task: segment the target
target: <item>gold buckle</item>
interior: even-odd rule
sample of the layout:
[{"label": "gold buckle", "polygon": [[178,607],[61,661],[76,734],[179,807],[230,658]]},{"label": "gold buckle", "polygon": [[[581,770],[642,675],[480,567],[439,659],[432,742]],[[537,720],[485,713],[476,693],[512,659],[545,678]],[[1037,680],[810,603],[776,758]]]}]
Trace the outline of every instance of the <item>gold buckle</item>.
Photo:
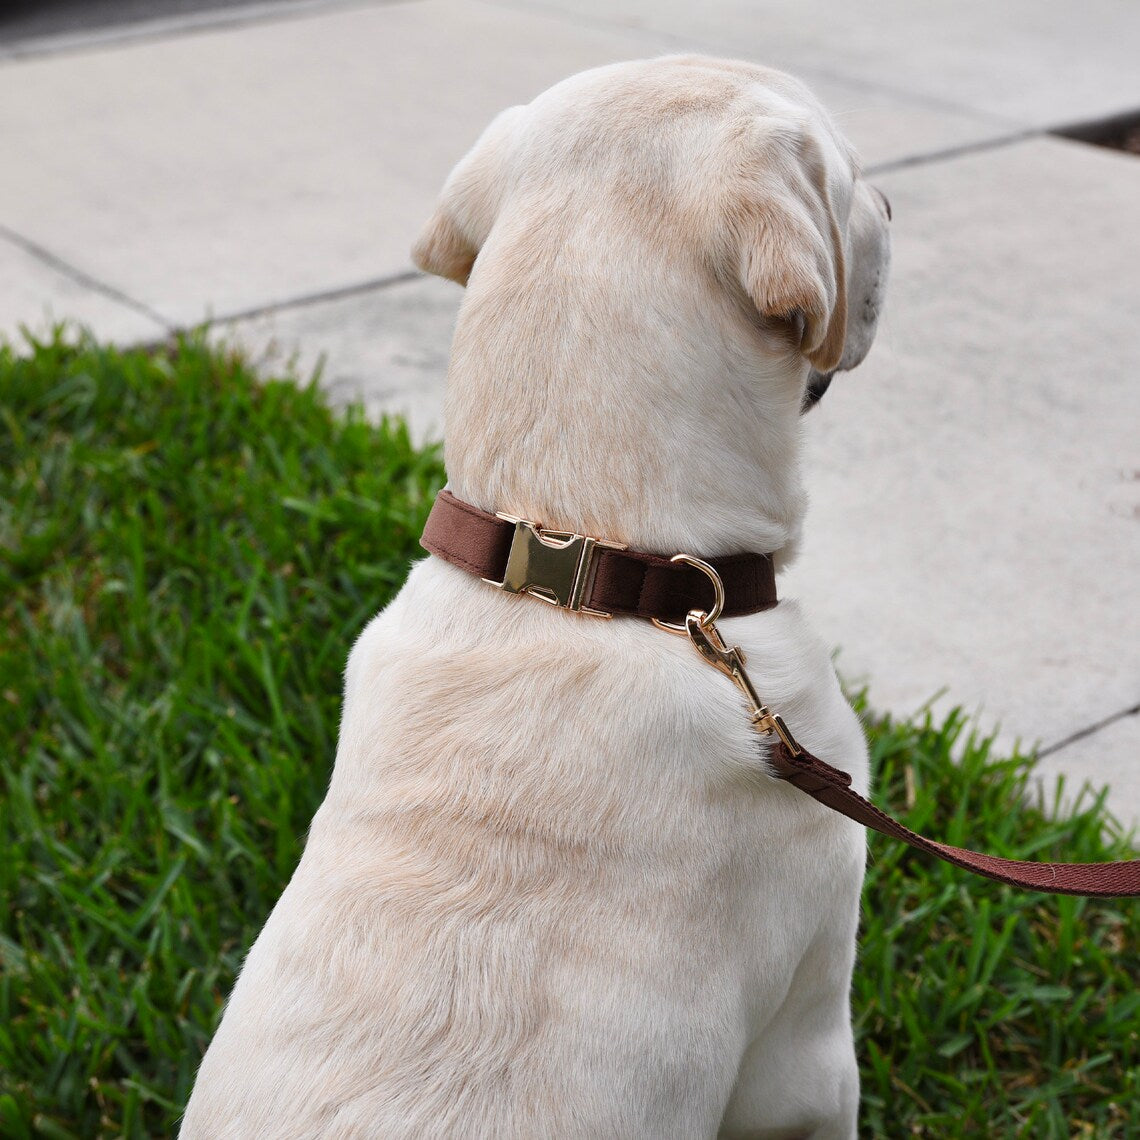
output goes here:
[{"label": "gold buckle", "polygon": [[626,549],[623,544],[570,532],[549,531],[530,521],[501,513],[497,516],[516,524],[503,581],[483,580],[509,593],[529,595],[559,607],[589,615],[609,619],[613,614],[586,607],[583,602],[592,581],[594,554],[597,548]]}]

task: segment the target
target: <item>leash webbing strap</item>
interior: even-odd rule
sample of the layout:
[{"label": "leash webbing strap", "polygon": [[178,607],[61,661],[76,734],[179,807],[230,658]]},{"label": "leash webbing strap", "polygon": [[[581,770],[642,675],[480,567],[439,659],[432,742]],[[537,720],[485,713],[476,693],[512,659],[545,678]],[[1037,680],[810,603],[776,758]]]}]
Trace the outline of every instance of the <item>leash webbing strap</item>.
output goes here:
[{"label": "leash webbing strap", "polygon": [[858,823],[942,860],[993,880],[1014,886],[1052,893],[1096,897],[1140,897],[1140,860],[1086,864],[1032,862],[1008,859],[972,851],[931,840],[909,829],[853,790],[850,776],[802,749],[796,756],[783,741],[778,739],[770,750],[769,761],[774,773],[823,804]]}]

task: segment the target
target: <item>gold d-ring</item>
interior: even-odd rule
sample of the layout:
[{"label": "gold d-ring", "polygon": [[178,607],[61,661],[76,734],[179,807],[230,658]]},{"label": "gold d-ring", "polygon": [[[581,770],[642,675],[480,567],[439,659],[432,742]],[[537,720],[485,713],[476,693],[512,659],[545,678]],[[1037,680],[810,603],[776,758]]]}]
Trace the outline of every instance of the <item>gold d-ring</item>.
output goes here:
[{"label": "gold d-ring", "polygon": [[[716,570],[707,562],[684,553],[679,553],[671,557],[670,562],[680,562],[691,566],[701,571],[708,577],[714,588],[714,603],[711,611],[700,615],[700,624],[707,627],[716,621],[722,613],[725,601],[725,591],[723,582]],[[688,636],[687,625],[670,623],[656,618],[650,618],[654,625],[666,631]]]}]

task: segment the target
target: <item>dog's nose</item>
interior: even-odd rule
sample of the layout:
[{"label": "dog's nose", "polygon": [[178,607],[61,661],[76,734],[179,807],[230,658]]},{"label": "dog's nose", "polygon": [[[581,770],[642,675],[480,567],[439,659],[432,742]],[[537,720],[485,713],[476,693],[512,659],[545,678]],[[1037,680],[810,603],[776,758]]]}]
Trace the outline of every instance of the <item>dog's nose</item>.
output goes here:
[{"label": "dog's nose", "polygon": [[830,385],[834,374],[824,374],[813,372],[809,378],[801,409],[801,414],[805,414],[818,404]]},{"label": "dog's nose", "polygon": [[881,199],[885,209],[888,220],[889,221],[893,220],[892,208],[891,207],[890,202],[885,193],[877,187],[873,187],[875,191]]}]

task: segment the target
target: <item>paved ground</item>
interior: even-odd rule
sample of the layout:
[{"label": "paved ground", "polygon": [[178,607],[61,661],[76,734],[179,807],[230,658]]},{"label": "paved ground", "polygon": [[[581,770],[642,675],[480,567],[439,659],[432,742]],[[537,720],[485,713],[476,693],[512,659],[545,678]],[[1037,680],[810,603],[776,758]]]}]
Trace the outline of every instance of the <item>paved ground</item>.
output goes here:
[{"label": "paved ground", "polygon": [[1140,109],[1140,5],[1093,0],[1078,9],[1023,0],[1002,3],[800,0],[691,5],[677,0],[372,0],[283,0],[56,37],[0,41],[0,125],[7,152],[0,192],[0,332],[69,316],[123,342],[151,338],[206,317],[271,362],[292,357],[303,369],[326,357],[325,378],[336,394],[408,411],[421,434],[437,431],[449,336],[461,290],[411,274],[407,251],[448,169],[494,112],[587,65],[684,48],[747,56],[799,72],[837,113],[894,204],[896,264],[889,310],[877,349],[857,375],[839,380],[808,426],[813,496],[806,553],[782,589],[804,599],[849,678],[870,678],[873,703],[905,715],[929,700],[959,703],[1010,738],[1042,742],[1044,771],[1111,785],[1110,802],[1121,817],[1140,824],[1140,388],[1132,377],[1140,350],[1139,158],[1050,137],[1050,128]]}]

